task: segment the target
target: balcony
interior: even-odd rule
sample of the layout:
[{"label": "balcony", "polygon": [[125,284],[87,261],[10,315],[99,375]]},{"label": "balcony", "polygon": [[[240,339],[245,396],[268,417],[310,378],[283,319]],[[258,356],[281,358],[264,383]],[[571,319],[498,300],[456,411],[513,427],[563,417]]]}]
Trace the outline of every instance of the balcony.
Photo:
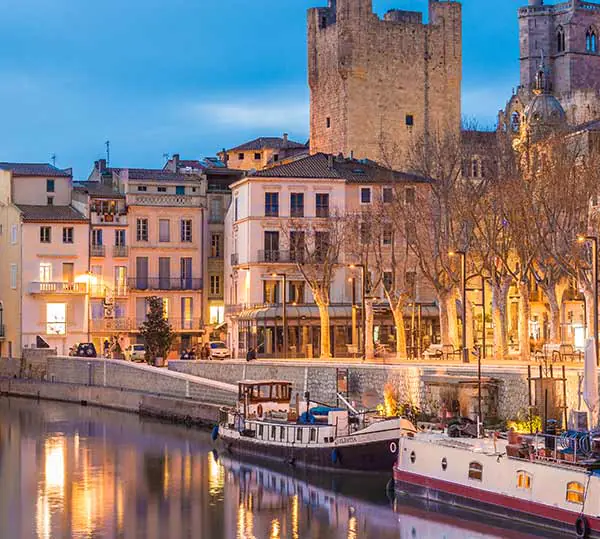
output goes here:
[{"label": "balcony", "polygon": [[147,206],[172,207],[201,207],[204,197],[196,195],[153,194],[149,193],[147,194],[134,194],[128,195],[128,203],[132,205]]},{"label": "balcony", "polygon": [[29,285],[29,294],[55,294],[78,295],[85,295],[87,291],[86,283],[58,282],[31,282]]},{"label": "balcony", "polygon": [[108,213],[104,214],[93,211],[91,213],[91,225],[112,225],[123,226],[127,225],[127,216],[125,210],[121,212],[115,213]]},{"label": "balcony", "polygon": [[294,263],[301,262],[302,257],[302,253],[295,250],[258,250],[258,263]]},{"label": "balcony", "polygon": [[197,278],[185,277],[181,278],[147,277],[128,278],[128,285],[130,289],[137,290],[176,291],[191,291],[202,290],[203,286],[202,278]]},{"label": "balcony", "polygon": [[209,224],[224,224],[224,218],[225,218],[223,214],[219,214],[215,215],[210,215],[208,221]]},{"label": "balcony", "polygon": [[95,257],[105,257],[105,246],[103,245],[91,245],[90,248],[90,256]]},{"label": "balcony", "polygon": [[127,258],[129,254],[129,251],[128,246],[113,246],[113,257],[116,258]]},{"label": "balcony", "polygon": [[114,318],[112,319],[93,319],[90,321],[91,331],[96,332],[107,331],[105,332],[126,331],[136,330],[138,326],[135,326],[135,320],[130,318]]},{"label": "balcony", "polygon": [[233,254],[231,254],[230,263],[232,266],[236,266],[239,265],[239,254],[237,253]]}]

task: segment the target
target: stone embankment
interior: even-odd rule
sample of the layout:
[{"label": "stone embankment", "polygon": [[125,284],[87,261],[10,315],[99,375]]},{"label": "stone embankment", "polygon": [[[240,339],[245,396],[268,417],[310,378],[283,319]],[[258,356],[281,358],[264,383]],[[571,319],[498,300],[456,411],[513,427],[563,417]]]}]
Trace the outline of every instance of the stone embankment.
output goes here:
[{"label": "stone embankment", "polygon": [[191,423],[212,424],[217,420],[219,406],[234,404],[237,394],[237,387],[231,384],[158,368],[122,361],[49,356],[44,359],[37,358],[35,362],[24,362],[17,360],[0,360],[0,393],[10,395],[78,403],[100,406]]}]

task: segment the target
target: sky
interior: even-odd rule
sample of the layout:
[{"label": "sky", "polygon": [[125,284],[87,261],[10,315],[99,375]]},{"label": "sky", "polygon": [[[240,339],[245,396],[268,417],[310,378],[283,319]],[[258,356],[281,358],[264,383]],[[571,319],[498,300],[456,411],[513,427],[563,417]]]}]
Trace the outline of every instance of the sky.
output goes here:
[{"label": "sky", "polygon": [[[230,147],[259,136],[278,136],[287,131],[292,139],[304,142],[308,139],[308,101],[306,46],[306,9],[328,3],[324,0],[0,0],[0,161],[49,162],[53,154],[59,167],[73,167],[76,179],[86,179],[96,159],[106,156],[105,141],[110,140],[111,165],[127,167],[162,167],[165,154],[179,153],[185,159],[214,155],[223,147]],[[498,110],[503,107],[518,83],[518,32],[516,10],[527,0],[463,0],[463,114],[484,126],[493,126]],[[427,0],[374,0],[374,9],[381,15],[391,8],[427,11]]]}]

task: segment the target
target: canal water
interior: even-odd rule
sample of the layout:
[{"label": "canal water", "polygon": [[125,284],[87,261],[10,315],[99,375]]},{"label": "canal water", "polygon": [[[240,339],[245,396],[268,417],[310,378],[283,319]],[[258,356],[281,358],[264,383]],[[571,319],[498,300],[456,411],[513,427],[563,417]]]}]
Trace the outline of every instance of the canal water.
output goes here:
[{"label": "canal water", "polygon": [[491,539],[532,537],[476,521],[447,516],[431,508],[391,504],[385,494],[386,477],[336,476],[325,474],[291,476],[288,467],[279,469],[271,464],[242,462],[214,452],[209,433],[140,418],[135,415],[67,404],[0,397],[0,539],[124,538],[165,539],[193,538],[208,539],[309,539],[316,538],[339,539]]}]

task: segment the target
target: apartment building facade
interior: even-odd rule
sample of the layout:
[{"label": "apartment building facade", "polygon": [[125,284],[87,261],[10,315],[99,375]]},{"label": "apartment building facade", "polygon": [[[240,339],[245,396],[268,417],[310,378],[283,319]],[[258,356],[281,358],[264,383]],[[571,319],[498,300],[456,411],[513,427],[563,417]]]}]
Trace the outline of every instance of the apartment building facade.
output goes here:
[{"label": "apartment building facade", "polygon": [[0,163],[0,242],[5,261],[0,270],[2,290],[3,313],[10,313],[10,318],[5,320],[4,345],[0,351],[0,355],[20,357],[23,348],[56,348],[59,354],[66,354],[74,344],[88,340],[89,280],[88,222],[85,216],[72,205],[72,174],[70,169],[62,170],[48,164]]},{"label": "apartment building facade", "polygon": [[[327,220],[334,216],[359,212],[383,197],[384,189],[399,185],[411,187],[416,178],[392,172],[369,162],[337,158],[323,154],[316,154],[291,163],[269,168],[246,177],[232,185],[232,202],[224,226],[231,232],[226,241],[225,260],[226,289],[225,296],[229,343],[236,357],[243,357],[250,348],[255,348],[261,357],[313,357],[320,349],[319,312],[310,289],[297,265],[298,250],[292,236],[326,227]],[[343,250],[334,273],[330,289],[330,307],[332,354],[340,358],[349,354],[349,346],[356,347],[357,336],[361,331],[353,314],[362,302],[360,281],[365,278],[351,255]],[[412,310],[418,302],[419,317],[428,318],[418,332],[426,335],[430,341],[435,338],[437,313],[431,289],[421,284],[420,275],[415,275],[416,284]],[[387,343],[393,339],[393,321],[381,287],[372,291],[376,307],[375,338]],[[287,334],[284,339],[284,318]]]}]

